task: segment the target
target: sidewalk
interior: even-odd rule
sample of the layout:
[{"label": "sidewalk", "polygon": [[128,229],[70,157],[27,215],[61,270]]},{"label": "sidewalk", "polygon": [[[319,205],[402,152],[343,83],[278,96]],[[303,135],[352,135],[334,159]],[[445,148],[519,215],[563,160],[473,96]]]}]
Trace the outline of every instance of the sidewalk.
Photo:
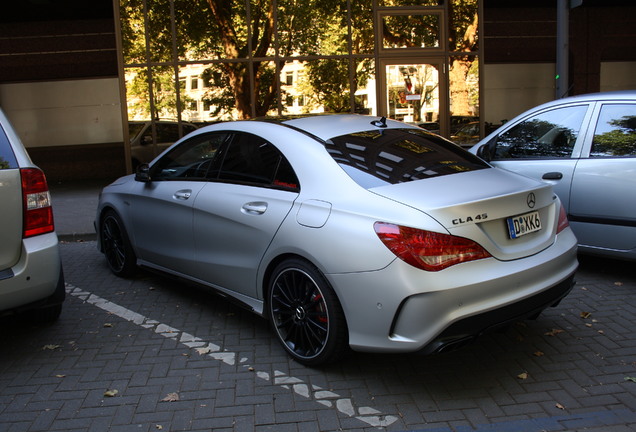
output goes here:
[{"label": "sidewalk", "polygon": [[80,183],[49,184],[52,200],[55,225],[58,236],[61,241],[69,241],[96,240],[96,232],[93,224],[97,207],[100,190],[110,182],[106,181],[88,181]]}]

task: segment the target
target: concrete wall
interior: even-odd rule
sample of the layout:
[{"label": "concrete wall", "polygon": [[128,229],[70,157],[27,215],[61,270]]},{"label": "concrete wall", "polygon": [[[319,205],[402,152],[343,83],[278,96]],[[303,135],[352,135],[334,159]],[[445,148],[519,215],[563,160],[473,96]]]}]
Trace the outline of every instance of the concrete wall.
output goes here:
[{"label": "concrete wall", "polygon": [[555,65],[551,63],[539,63],[535,64],[488,64],[484,66],[482,89],[484,100],[482,113],[486,122],[495,124],[499,124],[503,120],[509,120],[530,108],[554,99],[554,87]]},{"label": "concrete wall", "polygon": [[634,62],[605,62],[601,63],[601,80],[600,87],[601,91],[610,91],[617,90],[636,89],[636,61]]},{"label": "concrete wall", "polygon": [[44,170],[50,183],[57,183],[71,181],[113,179],[125,174],[125,162],[118,78],[113,78],[5,84],[0,85],[0,105],[9,118],[28,151],[33,161]]},{"label": "concrete wall", "polygon": [[118,78],[113,78],[9,84],[0,85],[0,104],[27,148],[39,147],[122,142],[123,138]]}]

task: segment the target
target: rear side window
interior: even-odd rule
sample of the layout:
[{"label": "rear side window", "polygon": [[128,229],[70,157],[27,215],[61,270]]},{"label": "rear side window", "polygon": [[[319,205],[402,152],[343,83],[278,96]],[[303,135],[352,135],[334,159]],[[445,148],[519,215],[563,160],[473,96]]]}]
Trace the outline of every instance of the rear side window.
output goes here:
[{"label": "rear side window", "polygon": [[411,181],[488,168],[487,164],[475,156],[449,141],[420,129],[383,129],[345,135],[329,139],[325,145],[328,152],[339,165],[362,187],[368,188]]},{"label": "rear side window", "polygon": [[497,137],[495,154],[493,160],[509,159],[550,158],[570,158],[588,107],[587,105],[579,105],[550,110],[531,117],[517,124]]},{"label": "rear side window", "polygon": [[2,127],[0,127],[0,170],[5,169],[13,169],[18,168],[17,161],[14,154],[8,139]]},{"label": "rear side window", "polygon": [[222,181],[247,184],[266,187],[272,187],[296,191],[300,189],[297,177],[288,161],[276,147],[267,141],[255,135],[247,133],[237,133],[224,151],[222,158],[221,168],[216,178]]},{"label": "rear side window", "polygon": [[599,118],[596,127],[590,157],[632,157],[636,156],[636,105],[630,104],[618,104],[614,105],[604,105],[601,110]]}]

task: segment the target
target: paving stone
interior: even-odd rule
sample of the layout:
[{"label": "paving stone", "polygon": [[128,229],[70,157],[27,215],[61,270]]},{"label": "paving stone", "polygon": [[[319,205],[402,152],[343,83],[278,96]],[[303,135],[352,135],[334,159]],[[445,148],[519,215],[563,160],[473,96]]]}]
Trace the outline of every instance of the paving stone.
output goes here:
[{"label": "paving stone", "polygon": [[[378,431],[467,431],[478,429],[493,431],[529,430],[578,430],[619,431],[636,430],[636,384],[624,378],[636,376],[636,279],[631,264],[606,260],[583,259],[576,289],[557,307],[545,311],[539,319],[515,325],[505,332],[486,335],[471,345],[454,352],[426,357],[421,356],[354,353],[341,363],[323,368],[307,368],[290,360],[274,338],[267,322],[213,294],[143,271],[128,281],[110,274],[93,242],[65,243],[61,247],[68,284],[156,322],[145,327],[100,308],[78,296],[70,295],[58,323],[38,327],[21,318],[2,320],[0,371],[0,431],[116,432],[170,430],[201,431]],[[185,343],[193,337],[216,347],[215,356],[200,353]],[[179,402],[161,402],[168,394],[179,394]],[[109,388],[120,392],[113,398],[103,396]],[[158,325],[174,329],[174,334],[159,332]],[[586,310],[593,314],[586,320],[579,315]],[[526,380],[518,377],[523,371],[528,373]],[[549,336],[555,328],[564,331]],[[59,345],[53,349],[42,349],[48,345]]]}]

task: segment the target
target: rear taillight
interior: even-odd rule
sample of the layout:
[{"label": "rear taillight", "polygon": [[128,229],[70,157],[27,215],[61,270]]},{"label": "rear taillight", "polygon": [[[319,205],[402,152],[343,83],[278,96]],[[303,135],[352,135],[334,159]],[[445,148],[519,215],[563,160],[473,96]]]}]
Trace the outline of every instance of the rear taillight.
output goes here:
[{"label": "rear taillight", "polygon": [[24,209],[24,214],[23,237],[29,237],[54,231],[54,225],[50,194],[45,176],[43,172],[36,168],[21,169],[21,175]]},{"label": "rear taillight", "polygon": [[487,258],[491,256],[485,249],[475,242],[466,238],[428,231],[382,222],[376,222],[374,226],[375,231],[382,242],[397,256],[404,261],[418,268],[429,271],[439,271],[459,263]]},{"label": "rear taillight", "polygon": [[559,233],[569,226],[569,221],[563,205],[560,206],[559,218],[557,228],[557,234]]}]

